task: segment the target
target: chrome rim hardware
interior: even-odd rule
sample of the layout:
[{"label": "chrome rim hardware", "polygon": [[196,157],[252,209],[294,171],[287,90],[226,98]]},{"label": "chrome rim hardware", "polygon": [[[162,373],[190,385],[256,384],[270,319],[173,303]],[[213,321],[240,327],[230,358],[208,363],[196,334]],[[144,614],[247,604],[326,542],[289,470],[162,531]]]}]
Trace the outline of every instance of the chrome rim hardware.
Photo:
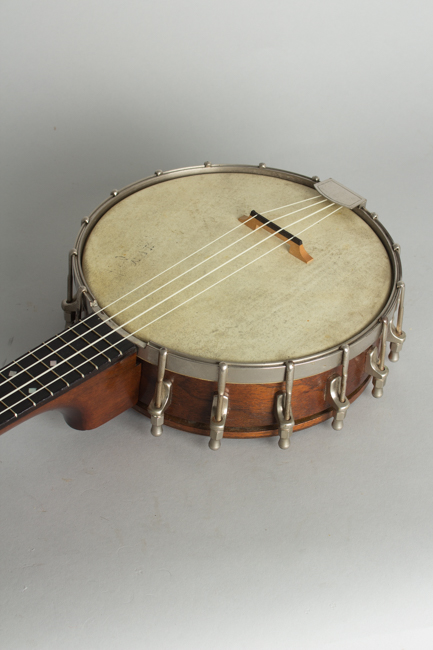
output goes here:
[{"label": "chrome rim hardware", "polygon": [[153,436],[157,437],[161,435],[163,431],[164,417],[164,413],[170,402],[171,398],[171,391],[172,383],[169,381],[164,381],[167,355],[167,350],[163,347],[160,351],[157,375],[157,379],[154,396],[148,407],[148,411],[151,419],[151,432]]},{"label": "chrome rim hardware", "polygon": [[210,433],[209,448],[213,450],[217,450],[220,448],[225,426],[228,409],[228,397],[225,393],[228,367],[226,363],[222,362],[219,365],[218,388],[218,393],[214,395],[211,412],[210,425]]},{"label": "chrome rim hardware", "polygon": [[346,344],[341,346],[342,354],[342,374],[331,379],[329,386],[329,397],[334,409],[335,413],[332,423],[333,430],[342,430],[345,416],[350,405],[350,402],[346,395],[349,361],[349,346]]},{"label": "chrome rim hardware", "polygon": [[277,393],[275,405],[275,412],[278,423],[278,431],[279,439],[278,444],[281,449],[288,449],[290,445],[290,438],[293,432],[295,422],[292,413],[291,405],[294,377],[294,363],[291,361],[286,361],[286,391]]}]

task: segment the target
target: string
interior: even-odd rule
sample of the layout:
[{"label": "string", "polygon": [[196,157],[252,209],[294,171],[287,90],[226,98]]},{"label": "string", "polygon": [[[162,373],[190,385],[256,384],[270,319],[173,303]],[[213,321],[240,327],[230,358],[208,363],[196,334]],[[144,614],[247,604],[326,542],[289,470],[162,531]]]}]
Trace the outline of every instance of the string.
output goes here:
[{"label": "string", "polygon": [[[256,232],[252,230],[242,237],[234,242],[233,242],[210,257],[203,260],[199,263],[148,294],[140,298],[115,314],[111,316],[111,320],[115,318],[125,311],[131,308],[140,302],[146,299],[158,291],[164,288],[173,282],[179,279],[183,276],[214,257],[253,234]],[[150,308],[148,311],[156,307],[173,297],[193,284],[194,284],[216,270],[229,263],[234,259],[247,252],[263,241],[270,238],[274,233],[270,235],[245,251],[236,256],[222,265],[202,276],[192,283],[184,287],[164,300]],[[51,352],[26,368],[24,368],[18,372],[13,377],[17,377],[41,362],[52,356]],[[333,205],[333,204],[324,207],[284,227],[290,227],[308,218],[309,218]],[[275,221],[303,210],[303,208],[278,217]],[[91,328],[85,333],[87,334],[95,330],[102,324],[98,323],[95,327]],[[57,352],[59,352],[70,344],[65,342],[62,346],[57,349]],[[256,230],[258,230],[266,226],[266,223],[259,226]],[[326,198],[325,200],[321,201],[313,205],[317,205],[326,201]],[[52,339],[54,340],[61,337],[61,334]],[[92,346],[90,345],[82,349],[84,350]],[[280,232],[285,228],[282,228],[276,232]],[[78,338],[82,338],[79,334]],[[126,324],[130,322],[129,320]]]},{"label": "string", "polygon": [[[232,232],[246,224],[256,217],[251,215],[245,222],[242,222],[210,242],[178,261],[174,264],[116,299],[103,307],[93,312],[78,323],[68,329],[71,331],[80,324],[85,322],[89,319],[105,310],[126,297],[174,268],[218,241]],[[260,212],[263,214],[267,214],[274,211],[303,203],[320,198],[320,195],[318,195],[269,210]],[[23,360],[34,353],[43,348],[45,344],[44,343],[33,350],[24,355],[21,360]],[[14,360],[2,368],[2,373],[15,364]],[[1,386],[9,382],[8,378],[0,383]],[[17,376],[25,370],[21,370],[13,376]],[[55,336],[53,340],[61,337],[61,334]],[[282,215],[279,219],[289,215]],[[111,317],[114,318],[121,312]],[[39,362],[35,362],[30,368]],[[318,204],[323,202],[323,200],[316,203]],[[48,357],[44,357],[40,362]],[[257,230],[264,226],[260,226]]]},{"label": "string", "polygon": [[[214,269],[205,274],[191,283],[183,287],[163,300],[137,315],[116,328],[111,329],[115,332],[123,328],[130,323],[138,318],[139,318],[180,293],[216,271],[230,263],[247,252],[260,245],[286,228],[287,228],[330,207],[332,207],[333,203],[331,205],[321,209],[293,223],[283,227],[267,236],[265,239],[261,240],[249,248],[233,257]],[[3,400],[10,396],[14,393],[21,390],[34,381],[36,381],[41,377],[51,371],[51,368],[49,368],[36,377],[10,392],[1,399]],[[93,347],[91,343],[58,364],[57,363],[56,367],[64,363],[88,349]],[[296,235],[293,235],[290,239],[283,241],[281,245],[283,245],[292,239]],[[110,332],[100,338],[101,340],[106,338],[106,337],[113,332]],[[330,216],[340,209],[341,205],[338,209],[326,216]],[[313,224],[298,234],[300,234],[316,224]],[[147,325],[140,327],[138,331],[147,326]],[[23,373],[30,368],[30,365],[27,369],[23,369]],[[66,343],[63,347],[66,347],[70,343]],[[53,352],[45,357],[52,356]],[[56,352],[56,353],[60,351],[60,347]],[[315,223],[319,223],[322,219]]]},{"label": "string", "polygon": [[[146,299],[155,293],[161,290],[170,284],[176,281],[188,273],[194,270],[203,264],[209,261],[221,253],[235,245],[255,232],[265,227],[266,223],[259,225],[255,230],[248,231],[248,233],[200,262],[164,284],[160,286],[151,292],[125,307],[110,317],[112,319],[116,318],[122,313],[133,307],[140,302]],[[17,377],[27,370],[28,370],[44,360],[53,355],[48,354],[27,367],[17,372],[13,377]],[[101,311],[106,310],[109,306],[122,299],[121,297],[92,314],[81,321],[82,324],[87,320]],[[152,280],[155,279],[167,271],[167,269],[150,280],[148,280],[138,287],[130,291],[122,297],[124,298],[129,295]],[[234,230],[255,218],[255,214],[248,219],[218,238],[220,239]],[[289,225],[291,226],[305,219],[309,218],[315,214],[331,206],[325,206],[325,207],[302,218]],[[304,207],[276,218],[275,221],[297,213],[307,208]],[[102,324],[100,322],[92,328],[89,328],[89,332],[86,332],[86,334],[95,330]],[[312,205],[318,205],[327,201],[327,199],[323,199]],[[58,349],[58,352],[69,345],[66,343]],[[36,352],[45,345],[43,344],[37,348],[32,352]],[[55,340],[63,335],[59,334],[51,340]],[[275,209],[264,212],[266,213],[283,208],[275,208]],[[7,379],[0,384],[1,386],[9,381]],[[196,253],[193,253],[183,260],[184,261]],[[25,359],[33,353],[31,352],[24,357]],[[211,244],[206,244],[201,250],[209,246]],[[14,362],[2,370],[4,371],[14,363]],[[78,324],[69,329],[72,331]],[[294,205],[305,201],[295,202]],[[281,206],[285,208],[290,206]],[[213,244],[218,240],[214,240]],[[169,268],[174,268],[175,265]],[[80,338],[83,338],[79,335]]]},{"label": "string", "polygon": [[[128,337],[137,334],[140,330],[145,329],[165,316],[179,308],[205,292],[221,283],[223,281],[231,277],[240,271],[264,257],[278,248],[279,248],[289,241],[291,241],[295,236],[294,234],[291,238],[284,241],[268,251],[236,270],[216,282],[188,299],[152,321],[134,331],[133,333],[127,335]],[[342,208],[340,205],[336,210],[318,220],[317,222],[309,226],[296,235],[297,236],[316,225]],[[140,314],[137,318],[144,314]]]},{"label": "string", "polygon": [[[182,303],[176,306],[145,325],[139,327],[138,329],[131,333],[126,335],[126,338],[133,336],[138,332],[156,322],[170,313],[181,307],[200,295],[204,293],[240,271],[246,268],[260,259],[284,245],[295,237],[301,234],[314,226],[318,225],[322,221],[341,209],[341,205],[338,208],[320,219],[303,230],[298,235],[294,235],[289,239],[284,241],[279,244],[226,276],[225,276],[213,284],[199,292]],[[189,286],[191,286],[211,273],[221,268],[246,252],[259,245],[271,237],[275,236],[279,232],[285,228],[289,227],[289,224],[254,245],[218,267],[177,292],[159,303],[131,319],[122,325],[112,329],[113,330],[100,338],[104,339],[112,333],[121,329],[133,321],[147,313],[160,304],[173,297]],[[10,396],[16,392],[20,391],[29,384],[39,380],[44,375],[51,371],[53,369],[49,368],[47,370],[20,387],[12,391],[1,399],[3,400]],[[65,373],[65,375],[60,375],[44,386],[43,386],[30,394],[33,395],[41,390],[45,389],[60,378],[60,379],[69,373]],[[74,357],[78,355],[86,349],[93,346],[90,345],[70,356],[69,358],[62,361],[55,367],[57,367],[67,362]],[[76,369],[98,357],[101,353],[99,352],[92,357],[75,366]],[[26,396],[13,405],[15,407],[27,399],[32,401],[30,396]],[[9,410],[13,412],[17,418],[17,414],[13,411],[12,407],[8,407],[0,412],[0,415]],[[116,346],[113,344],[105,351],[107,351]],[[336,204],[331,204],[329,207]]]}]

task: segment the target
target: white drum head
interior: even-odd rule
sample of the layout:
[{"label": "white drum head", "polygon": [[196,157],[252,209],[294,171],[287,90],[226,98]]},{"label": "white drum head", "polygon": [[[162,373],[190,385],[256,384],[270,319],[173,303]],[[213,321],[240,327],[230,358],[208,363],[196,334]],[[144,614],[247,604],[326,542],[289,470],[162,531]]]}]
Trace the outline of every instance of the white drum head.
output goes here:
[{"label": "white drum head", "polygon": [[[88,237],[82,257],[83,272],[88,286],[100,305],[116,323],[143,340],[149,340],[185,355],[230,362],[260,363],[294,359],[321,352],[340,344],[360,332],[378,316],[390,295],[392,274],[389,258],[382,242],[366,222],[346,207],[318,223],[321,218],[334,210],[334,206],[292,225],[296,221],[324,207],[328,202],[315,205],[322,197],[312,188],[271,176],[243,173],[222,172],[186,176],[149,186],[120,201],[100,218]],[[253,232],[237,220],[253,209],[260,213],[312,197],[316,200],[264,214],[267,218],[296,235],[309,225],[317,223],[301,235],[306,251],[315,259],[307,265],[289,254],[286,245],[275,247],[282,242],[263,230]],[[196,255],[153,280],[154,276],[239,225],[237,229]],[[188,285],[258,242],[262,243],[186,289]],[[226,280],[226,276],[272,249],[268,254]],[[146,282],[143,287],[113,304],[119,297]],[[202,266],[178,277],[204,259]],[[232,243],[232,247],[209,259],[215,253]],[[305,207],[300,211],[280,219],[282,215]],[[153,293],[133,306],[129,305]]]}]

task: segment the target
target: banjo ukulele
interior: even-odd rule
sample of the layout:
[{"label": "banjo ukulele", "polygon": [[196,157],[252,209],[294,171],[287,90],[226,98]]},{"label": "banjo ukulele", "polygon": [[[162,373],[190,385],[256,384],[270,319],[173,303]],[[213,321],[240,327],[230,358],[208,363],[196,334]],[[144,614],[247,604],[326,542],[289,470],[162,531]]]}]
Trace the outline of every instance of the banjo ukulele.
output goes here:
[{"label": "banjo ukulele", "polygon": [[222,438],[277,437],[281,450],[289,447],[291,433],[331,418],[333,429],[341,429],[349,407],[373,379],[373,397],[381,397],[388,373],[385,363],[388,341],[390,361],[397,361],[406,336],[402,329],[404,301],[400,251],[374,212],[367,211],[365,199],[332,179],[324,181],[260,165],[205,165],[162,172],[114,192],[82,223],[76,243],[70,253],[66,300],[62,303],[68,328],[0,370],[0,433],[45,410],[60,409],[71,427],[83,430],[95,428],[131,407],[150,418],[152,435],[161,435],[164,423],[177,429],[208,436],[210,449],[219,449]]}]

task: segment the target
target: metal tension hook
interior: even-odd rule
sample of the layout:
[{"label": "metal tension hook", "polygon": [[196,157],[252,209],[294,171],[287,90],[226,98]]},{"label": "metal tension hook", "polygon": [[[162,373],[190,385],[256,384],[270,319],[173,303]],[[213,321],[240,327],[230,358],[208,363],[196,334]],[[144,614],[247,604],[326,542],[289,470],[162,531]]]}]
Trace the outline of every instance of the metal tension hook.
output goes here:
[{"label": "metal tension hook", "polygon": [[153,436],[159,436],[163,433],[164,413],[170,402],[171,398],[171,392],[172,382],[168,380],[164,381],[164,377],[167,357],[167,351],[165,348],[161,348],[159,352],[159,356],[157,374],[157,379],[154,397],[151,401],[147,409],[151,420],[151,432]]},{"label": "metal tension hook", "polygon": [[79,286],[74,296],[74,278],[73,259],[78,257],[78,251],[74,248],[69,252],[68,259],[67,295],[67,299],[62,301],[61,305],[64,312],[64,316],[67,328],[75,324],[80,320],[82,312],[84,308],[84,294],[87,293],[87,289],[83,286]]},{"label": "metal tension hook", "polygon": [[404,306],[405,286],[404,282],[401,281],[396,284],[399,289],[399,294],[398,311],[396,324],[395,327],[392,319],[390,323],[388,335],[388,340],[390,343],[390,347],[389,360],[393,362],[397,362],[402,348],[406,338],[406,334],[402,330],[403,322]]},{"label": "metal tension hook", "polygon": [[334,418],[332,422],[332,427],[336,430],[342,430],[345,416],[350,405],[350,402],[346,395],[349,363],[349,346],[345,344],[341,346],[342,354],[342,374],[331,379],[329,386],[329,397],[335,412]]},{"label": "metal tension hook", "polygon": [[378,349],[375,347],[371,350],[367,357],[365,371],[373,377],[373,386],[372,395],[376,398],[382,397],[383,393],[383,389],[385,385],[389,370],[385,365],[386,347],[388,336],[388,318],[384,317],[382,320],[382,327],[380,353],[378,355]]},{"label": "metal tension hook", "polygon": [[278,444],[281,449],[288,449],[290,444],[290,440],[294,427],[295,421],[293,417],[291,406],[292,395],[294,379],[294,363],[291,361],[286,361],[286,377],[285,375],[286,388],[285,392],[280,392],[276,394],[275,408],[275,412],[279,427],[278,428],[279,439]]},{"label": "metal tension hook", "polygon": [[227,379],[228,365],[222,361],[219,365],[218,384],[218,390],[213,399],[210,422],[210,433],[209,448],[213,450],[218,450],[221,445],[221,440],[223,436],[228,409],[228,397],[225,393],[226,381]]}]

